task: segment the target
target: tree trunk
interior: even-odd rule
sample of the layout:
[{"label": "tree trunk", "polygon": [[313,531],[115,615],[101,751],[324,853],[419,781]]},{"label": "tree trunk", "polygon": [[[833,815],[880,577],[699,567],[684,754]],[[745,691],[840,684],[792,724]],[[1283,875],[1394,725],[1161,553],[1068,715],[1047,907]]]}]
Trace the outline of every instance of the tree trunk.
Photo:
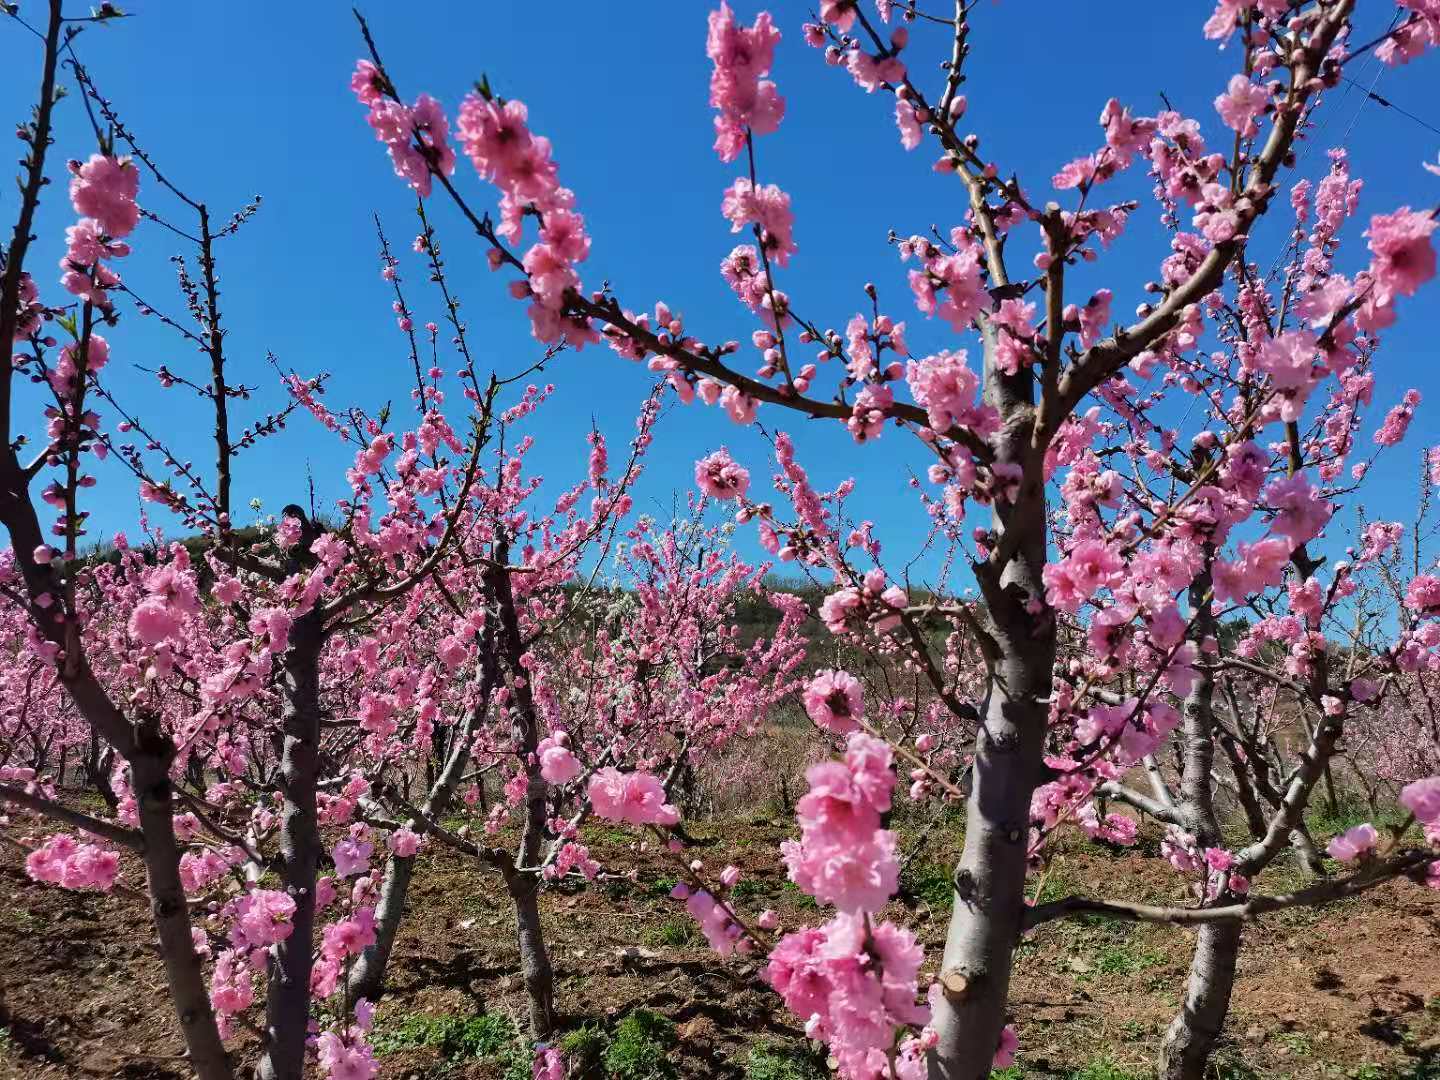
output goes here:
[{"label": "tree trunk", "polygon": [[1187,983],[1185,1004],[1168,1028],[1162,1045],[1159,1067],[1159,1080],[1204,1080],[1209,1059],[1223,1028],[1232,992],[1242,930],[1240,923],[1213,923],[1200,927]]},{"label": "tree trunk", "polygon": [[[1323,764],[1322,777],[1324,782],[1325,798],[1325,813],[1333,819],[1339,815],[1339,802],[1330,761],[1328,756]],[[1306,734],[1307,744],[1314,741],[1316,729],[1307,716],[1302,711],[1302,720]]]},{"label": "tree trunk", "polygon": [[85,772],[88,781],[101,796],[112,813],[116,810],[119,802],[110,779],[114,760],[113,750],[107,744],[103,743],[98,733],[92,730],[89,753],[85,760]]},{"label": "tree trunk", "polygon": [[291,935],[274,947],[268,985],[266,1025],[267,1042],[257,1070],[260,1080],[302,1080],[311,995],[310,988],[315,917],[315,889],[321,852],[316,800],[320,727],[319,658],[324,632],[318,610],[296,619],[285,658],[282,756],[279,783],[283,798],[281,832],[282,882],[296,904]]},{"label": "tree trunk", "polygon": [[1290,839],[1293,852],[1300,869],[1316,877],[1324,877],[1327,873],[1323,860],[1308,831],[1303,826],[1292,830]]},{"label": "tree trunk", "polygon": [[151,912],[172,1003],[179,1021],[189,1063],[199,1080],[232,1080],[234,1072],[215,1021],[199,956],[195,952],[188,907],[179,875],[180,850],[174,832],[174,810],[169,768],[174,751],[171,743],[152,730],[140,733],[138,749],[131,759],[132,780],[145,847],[144,858]]},{"label": "tree trunk", "polygon": [[[513,695],[511,710],[514,751],[528,779],[524,817],[513,873],[507,875],[507,886],[515,907],[517,941],[529,1003],[531,1035],[537,1040],[548,1038],[555,1025],[553,1002],[553,972],[544,942],[537,897],[541,882],[538,871],[545,836],[548,784],[541,775],[538,762],[539,724],[528,673],[521,664],[524,647],[509,574],[498,569],[490,574],[490,584],[499,608],[499,648],[509,670]],[[502,567],[508,560],[508,544],[498,543],[496,563]]]},{"label": "tree trunk", "polygon": [[538,875],[530,873],[515,873],[510,877],[509,886],[515,912],[515,923],[523,978],[529,1002],[529,1023],[532,1037],[537,1040],[545,1039],[553,1032],[556,1022],[553,1000],[553,971],[544,941],[538,903],[540,880]]},{"label": "tree trunk", "polygon": [[942,998],[933,1018],[940,1039],[929,1060],[930,1080],[974,1080],[988,1076],[1004,1025],[1014,949],[1019,940],[1024,903],[1031,795],[1041,779],[1056,647],[1056,629],[1042,581],[1047,545],[1046,502],[1040,457],[1031,445],[1033,388],[1028,372],[1012,377],[999,374],[989,359],[992,344],[988,334],[985,397],[1005,417],[1005,434],[997,437],[997,461],[1023,466],[1025,477],[1013,503],[999,498],[991,508],[996,544],[1013,552],[998,575],[985,563],[975,571],[984,597],[989,679],[977,737],[963,853],[955,874],[956,889],[941,969]]},{"label": "tree trunk", "polygon": [[1032,654],[1004,658],[990,684],[977,745],[972,791],[968,805],[965,845],[957,872],[952,914],[942,961],[942,986],[946,990],[933,1020],[941,1038],[931,1060],[930,1080],[966,1080],[988,1076],[1005,1021],[1013,950],[1019,939],[1024,904],[1030,800],[1039,775],[1048,710],[1046,703],[1053,661],[1039,644]]},{"label": "tree trunk", "polygon": [[[1202,1080],[1228,1013],[1242,931],[1241,923],[1204,925],[1200,928],[1187,981],[1185,1005],[1168,1027],[1160,1052],[1159,1071],[1160,1080]],[[1194,834],[1202,848],[1223,845],[1213,799],[1214,741],[1213,674],[1203,667],[1183,706],[1184,771],[1182,780],[1184,797],[1178,810],[1182,826]],[[1191,584],[1190,603],[1196,611],[1195,636],[1198,642],[1216,634],[1217,629],[1210,605],[1211,580],[1209,567],[1214,548],[1206,546],[1206,570]]]},{"label": "tree trunk", "polygon": [[[348,983],[350,998],[376,1000],[383,991],[388,962],[403,914],[409,885],[413,877],[415,857],[392,856],[387,865],[380,892],[376,920],[376,942],[363,951],[353,966]],[[493,634],[488,627],[481,641],[481,673],[478,691],[478,700],[450,741],[450,750],[421,810],[422,818],[408,823],[411,828],[423,831],[427,820],[435,820],[444,815],[471,759],[469,751],[474,733],[488,712],[491,694],[498,678]]]},{"label": "tree trunk", "polygon": [[414,873],[415,857],[392,855],[387,864],[380,891],[376,914],[376,941],[361,952],[351,968],[348,983],[348,993],[351,1000],[365,998],[373,1002],[382,994],[390,956],[404,911],[408,889]]}]

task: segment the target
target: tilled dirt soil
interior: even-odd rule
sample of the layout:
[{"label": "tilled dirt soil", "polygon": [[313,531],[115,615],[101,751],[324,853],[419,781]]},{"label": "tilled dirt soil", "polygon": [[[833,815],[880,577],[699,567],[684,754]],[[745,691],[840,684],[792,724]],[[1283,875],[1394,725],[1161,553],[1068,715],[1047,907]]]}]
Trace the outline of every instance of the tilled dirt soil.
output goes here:
[{"label": "tilled dirt soil", "polygon": [[[1225,1080],[1266,1080],[1283,1077],[1359,1080],[1429,1080],[1440,1076],[1440,894],[1403,881],[1324,911],[1287,910],[1246,928],[1237,990],[1217,1075]],[[188,1077],[143,904],[137,894],[74,894],[28,881],[18,847],[6,842],[0,855],[0,1078],[111,1077],[150,1080]],[[675,1021],[677,1041],[669,1053],[680,1078],[742,1078],[753,1045],[800,1045],[804,1033],[758,976],[758,964],[721,960],[704,947],[680,905],[666,896],[672,882],[648,870],[618,831],[599,829],[588,837],[597,856],[613,870],[639,869],[637,881],[613,880],[577,893],[547,892],[543,914],[557,979],[557,1005],[567,1025],[596,1022],[608,1027],[640,1007]],[[1154,1047],[1179,1003],[1194,933],[1169,927],[1121,925],[1089,920],[1048,924],[1021,946],[1012,1003],[1022,1042],[1019,1076],[1073,1080],[1126,1080],[1145,1076]],[[416,1017],[525,1016],[506,896],[486,868],[439,851],[422,856],[376,1031],[401,1030]],[[720,838],[698,853],[713,868],[733,863],[745,871],[736,904],[746,911],[774,907],[788,927],[823,917],[805,897],[787,885],[774,851],[784,825],[735,822],[695,830]],[[1167,867],[1134,855],[1072,850],[1057,856],[1045,889],[1148,900],[1184,901],[1177,878]],[[887,914],[911,925],[937,958],[948,907],[940,853],[926,850],[902,879],[911,889]],[[448,1053],[440,1046],[391,1039],[380,1072],[385,1078],[500,1078],[498,1062]],[[242,1061],[253,1055],[253,1035],[235,1041]],[[139,867],[127,866],[125,880],[140,885]]]}]

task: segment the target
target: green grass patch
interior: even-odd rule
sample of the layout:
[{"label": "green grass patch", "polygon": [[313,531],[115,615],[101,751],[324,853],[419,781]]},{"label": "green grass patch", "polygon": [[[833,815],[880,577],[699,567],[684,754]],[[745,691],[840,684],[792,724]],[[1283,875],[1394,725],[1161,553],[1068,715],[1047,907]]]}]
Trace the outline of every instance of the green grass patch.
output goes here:
[{"label": "green grass patch", "polygon": [[899,888],[902,896],[910,896],[924,901],[936,909],[949,910],[953,902],[953,883],[951,867],[933,862],[910,863],[900,875]]},{"label": "green grass patch", "polygon": [[1372,809],[1365,800],[1353,796],[1340,798],[1334,807],[1327,806],[1324,799],[1312,796],[1312,800],[1305,813],[1305,819],[1312,835],[1322,850],[1328,840],[1348,829],[1367,822],[1382,831],[1398,826],[1404,822],[1405,814],[1395,805],[1382,805],[1378,813]]},{"label": "green grass patch", "polygon": [[1262,1080],[1261,1074],[1240,1057],[1238,1049],[1232,1046],[1225,1046],[1216,1051],[1211,1060],[1210,1070],[1214,1080]]},{"label": "green grass patch", "polygon": [[827,1080],[828,1074],[824,1057],[808,1047],[803,1045],[778,1043],[766,1040],[761,1042],[752,1048],[746,1061],[745,1080]]},{"label": "green grass patch", "polygon": [[570,1073],[582,1076],[590,1075],[599,1065],[611,1041],[608,1033],[597,1023],[591,1022],[564,1034],[558,1042]]},{"label": "green grass patch", "polygon": [[616,877],[607,879],[603,883],[603,890],[606,897],[613,902],[629,899],[636,890],[635,883],[626,878]]},{"label": "green grass patch", "polygon": [[1152,1075],[1149,1070],[1135,1069],[1121,1065],[1112,1058],[1107,1056],[1093,1060],[1070,1074],[1069,1080],[1148,1080]]},{"label": "green grass patch", "polygon": [[695,923],[686,917],[666,920],[655,926],[646,928],[642,935],[642,944],[654,947],[681,947],[694,943],[697,939]]},{"label": "green grass patch", "polygon": [[730,894],[735,900],[742,902],[752,900],[758,897],[770,895],[774,892],[774,883],[752,878],[741,878],[732,888]]},{"label": "green grass patch", "polygon": [[1302,1032],[1281,1032],[1277,1037],[1277,1041],[1288,1050],[1290,1054],[1296,1057],[1311,1057],[1314,1053],[1314,1045],[1309,1036]]},{"label": "green grass patch", "polygon": [[1075,891],[1074,886],[1060,868],[1052,864],[1048,870],[1034,879],[1027,889],[1036,904],[1048,903],[1062,899]]},{"label": "green grass patch", "polygon": [[604,842],[626,846],[634,844],[636,839],[635,835],[625,830],[609,826],[593,826],[587,831],[592,842]]},{"label": "green grass patch", "polygon": [[781,888],[782,894],[789,898],[797,907],[808,909],[818,909],[819,905],[813,897],[799,889],[793,882],[787,879],[782,884]]},{"label": "green grass patch", "polygon": [[1140,947],[1127,940],[1107,942],[1100,947],[1095,956],[1095,969],[1098,973],[1108,975],[1129,975],[1162,965],[1165,961],[1163,954]]},{"label": "green grass patch", "polygon": [[500,1066],[503,1080],[529,1080],[531,1073],[531,1056],[527,1044],[521,1041],[512,1022],[504,1016],[484,1013],[473,1016],[412,1014],[378,1025],[370,1041],[377,1054],[386,1055],[401,1049],[420,1047],[432,1049],[446,1061],[485,1060]]},{"label": "green grass patch", "polygon": [[1366,1065],[1353,1069],[1346,1074],[1347,1080],[1440,1080],[1440,1060],[1429,1059],[1392,1066]]},{"label": "green grass patch", "polygon": [[614,1080],[678,1080],[678,1072],[670,1059],[670,1052],[676,1042],[675,1027],[671,1021],[649,1010],[639,1009],[626,1016],[616,1027],[608,1047],[604,1050],[602,1058],[606,1075]]}]

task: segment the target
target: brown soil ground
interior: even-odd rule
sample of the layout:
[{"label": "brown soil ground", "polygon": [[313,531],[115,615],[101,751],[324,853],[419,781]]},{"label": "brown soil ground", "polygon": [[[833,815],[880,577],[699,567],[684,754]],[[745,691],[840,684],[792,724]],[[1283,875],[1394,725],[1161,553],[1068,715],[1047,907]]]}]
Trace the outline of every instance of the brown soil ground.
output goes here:
[{"label": "brown soil ground", "polygon": [[[1322,912],[1288,910],[1247,929],[1237,991],[1216,1078],[1257,1080],[1285,1077],[1360,1080],[1429,1080],[1440,1077],[1440,895],[1404,881]],[[0,1078],[118,1077],[155,1080],[187,1077],[141,902],[136,897],[69,894],[27,881],[16,846],[3,844],[0,861]],[[800,1046],[804,1035],[758,979],[755,964],[722,962],[699,941],[679,904],[665,897],[670,880],[605,883],[580,893],[547,893],[544,910],[557,978],[557,1004],[570,1026],[589,1021],[609,1026],[640,1007],[675,1021],[678,1040],[668,1054],[683,1078],[741,1078],[755,1043]],[[1046,925],[1020,949],[1013,1005],[1022,1040],[1020,1066],[1011,1077],[1125,1080],[1145,1076],[1153,1048],[1179,1003],[1193,934],[1167,927],[1068,922]],[[425,856],[394,960],[392,988],[378,1011],[377,1034],[390,1033],[380,1075],[398,1079],[501,1078],[503,1066],[395,1035],[424,1017],[525,1014],[505,899],[488,873],[445,852]],[[723,838],[698,851],[713,868],[733,862],[746,872],[738,903],[745,911],[774,906],[789,927],[819,914],[784,879],[774,853],[781,825],[737,822],[696,831]],[[1177,878],[1156,860],[1091,851],[1063,851],[1053,862],[1046,895],[1089,889],[1109,896],[1179,901]],[[911,895],[894,903],[891,915],[910,923],[936,957],[945,926],[944,853],[929,846],[906,872]],[[618,870],[641,865],[619,832],[597,828],[588,838],[605,864]]]}]

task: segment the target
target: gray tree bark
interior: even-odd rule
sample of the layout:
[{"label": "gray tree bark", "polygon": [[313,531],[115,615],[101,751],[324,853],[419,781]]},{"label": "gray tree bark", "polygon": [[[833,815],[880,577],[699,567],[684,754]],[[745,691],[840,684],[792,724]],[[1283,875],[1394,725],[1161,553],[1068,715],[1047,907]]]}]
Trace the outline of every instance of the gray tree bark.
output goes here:
[{"label": "gray tree bark", "polygon": [[321,711],[319,696],[319,658],[324,636],[321,613],[316,609],[295,620],[284,662],[282,725],[282,756],[279,782],[283,800],[281,830],[282,883],[296,904],[290,936],[275,946],[269,976],[266,1015],[266,1043],[256,1071],[261,1080],[302,1080],[311,996],[310,987],[314,941],[316,880],[322,852],[317,815],[318,758]]},{"label": "gray tree bark", "polygon": [[1042,582],[1048,537],[1047,506],[1038,452],[1032,444],[1034,385],[1028,370],[1014,376],[1001,375],[993,361],[993,333],[986,333],[986,400],[1000,411],[1005,428],[995,439],[998,462],[1021,465],[1025,475],[1014,503],[998,498],[991,509],[995,543],[1013,548],[998,577],[984,565],[976,570],[986,604],[988,683],[977,737],[963,853],[955,874],[956,887],[941,969],[943,996],[933,1019],[940,1039],[929,1060],[930,1080],[975,1080],[988,1076],[1005,1021],[1014,950],[1022,929],[1031,795],[1041,779],[1056,647],[1056,628]]},{"label": "gray tree bark", "polygon": [[188,906],[179,875],[180,848],[175,837],[173,793],[169,772],[174,753],[173,743],[143,724],[130,760],[132,781],[145,848],[144,855],[151,912],[172,1003],[186,1046],[188,1062],[200,1080],[231,1080],[235,1073],[220,1036],[210,1002],[201,961],[194,948]]},{"label": "gray tree bark", "polygon": [[[501,571],[491,574],[500,619],[499,646],[510,672],[513,695],[511,710],[514,750],[528,779],[526,801],[514,870],[506,875],[507,888],[514,904],[516,933],[525,987],[528,995],[531,1036],[538,1040],[548,1037],[555,1027],[553,996],[553,971],[545,944],[538,904],[538,894],[541,880],[537,869],[544,844],[548,785],[540,773],[536,750],[539,743],[539,724],[528,674],[520,664],[524,646],[509,575]],[[507,545],[500,544],[497,562],[503,565],[507,559]]]},{"label": "gray tree bark", "polygon": [[1030,799],[1039,775],[1048,707],[1040,702],[1047,697],[1053,660],[1045,659],[1046,642],[1036,642],[1036,656],[1006,656],[990,684],[977,743],[972,793],[967,808],[966,842],[956,874],[957,888],[943,956],[941,982],[945,993],[933,1019],[941,1038],[931,1060],[931,1080],[988,1077],[992,1057],[976,1048],[996,1048],[1005,1023],[1013,950],[1022,930]]},{"label": "gray tree bark", "polygon": [[[388,963],[403,915],[409,886],[414,874],[415,857],[391,856],[381,886],[376,917],[376,942],[364,950],[353,965],[348,984],[351,999],[366,998],[373,1001],[383,992]],[[427,795],[420,817],[409,821],[409,828],[424,832],[427,821],[436,820],[446,813],[470,760],[469,748],[474,734],[488,712],[490,697],[498,675],[493,651],[494,635],[487,629],[481,640],[481,669],[477,701],[454,736],[443,766]]]},{"label": "gray tree bark", "polygon": [[350,1000],[377,1000],[383,992],[388,963],[404,912],[408,891],[414,872],[415,857],[392,855],[387,864],[380,890],[376,913],[376,941],[361,952],[352,966],[347,985]]},{"label": "gray tree bark", "polygon": [[538,902],[540,877],[531,873],[516,873],[510,878],[509,887],[515,911],[515,925],[521,960],[522,976],[527,993],[530,1030],[536,1040],[547,1038],[556,1026],[553,996],[553,971],[544,940]]},{"label": "gray tree bark", "polygon": [[[1185,1003],[1167,1030],[1159,1055],[1160,1080],[1204,1080],[1206,1067],[1222,1031],[1232,993],[1242,930],[1240,923],[1208,924],[1200,928],[1187,980]],[[1202,847],[1223,846],[1213,798],[1214,770],[1214,678],[1209,668],[1202,668],[1194,687],[1183,703],[1183,798],[1176,810],[1183,828],[1194,834]],[[1195,611],[1194,636],[1198,642],[1216,634],[1218,629],[1210,607],[1211,578],[1209,568],[1214,549],[1206,545],[1206,569],[1190,586],[1190,604]]]},{"label": "gray tree bark", "polygon": [[1213,923],[1200,926],[1187,980],[1185,1003],[1168,1028],[1162,1045],[1159,1068],[1160,1080],[1204,1080],[1207,1065],[1223,1029],[1233,988],[1242,930],[1241,923]]}]

